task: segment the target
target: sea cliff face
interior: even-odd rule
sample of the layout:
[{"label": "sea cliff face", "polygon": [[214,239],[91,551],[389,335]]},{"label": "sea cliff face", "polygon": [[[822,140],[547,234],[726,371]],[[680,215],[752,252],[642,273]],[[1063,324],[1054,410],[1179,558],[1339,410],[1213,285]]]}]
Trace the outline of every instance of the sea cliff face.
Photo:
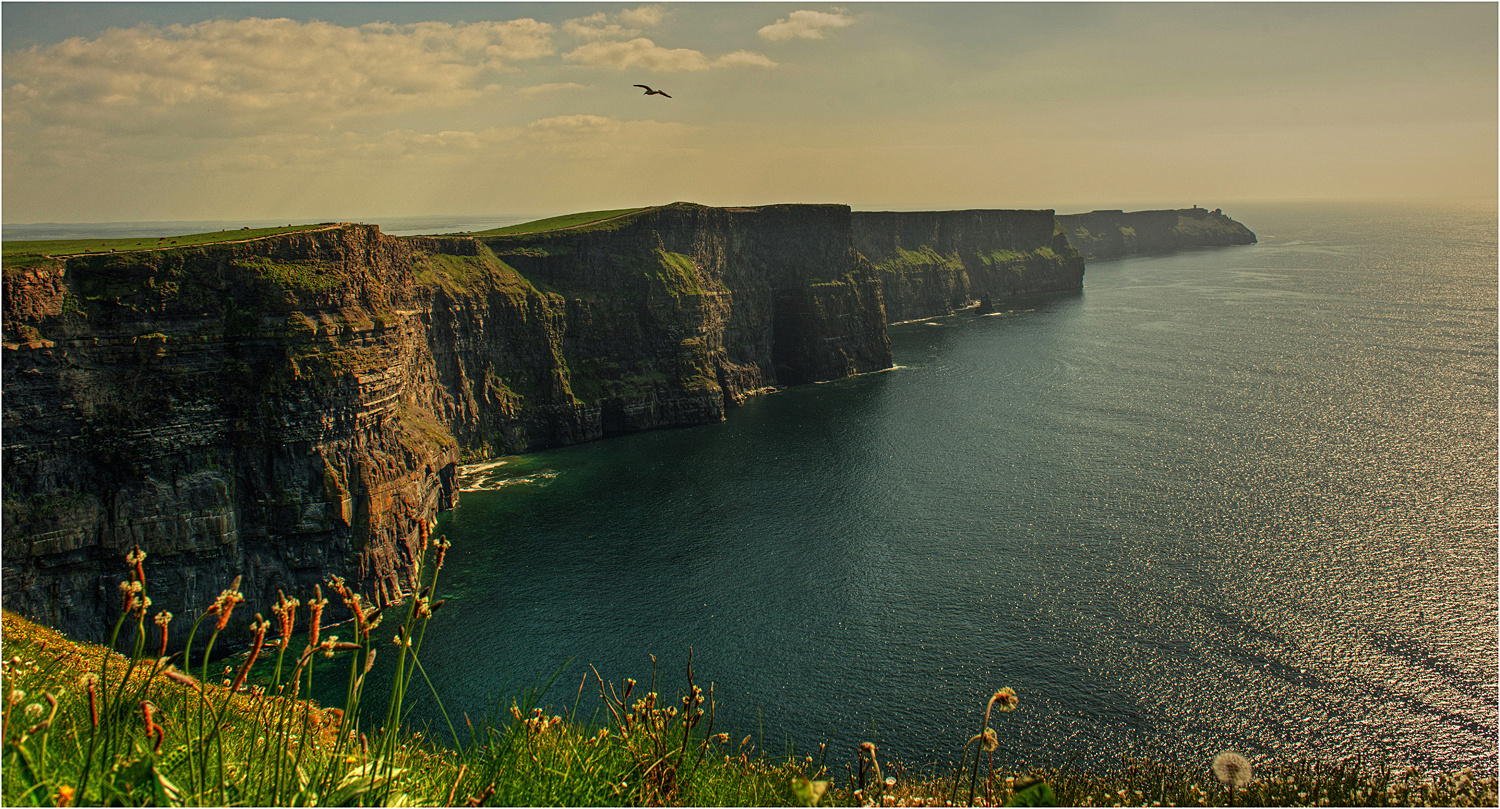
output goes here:
[{"label": "sea cliff face", "polygon": [[[5,266],[3,295],[3,606],[83,638],[100,640],[119,613],[122,557],[133,545],[142,547],[154,606],[191,621],[238,575],[250,604],[270,605],[278,590],[303,595],[329,575],[341,575],[375,604],[396,602],[415,587],[435,514],[454,505],[457,463],[659,428],[714,423],[751,395],[777,387],[840,378],[892,366],[886,323],[937,316],[1019,295],[1081,289],[1084,262],[1050,211],[853,212],[838,204],[716,208],[678,202],[576,227],[522,235],[390,237],[371,226],[340,224],[234,242],[28,259]],[[1158,244],[1138,232],[1131,246]]]},{"label": "sea cliff face", "polygon": [[1218,208],[1212,211],[1196,207],[1189,209],[1127,212],[1117,210],[1101,210],[1083,214],[1059,215],[1057,219],[1073,246],[1088,260],[1109,259],[1134,254],[1166,253],[1184,249],[1252,244],[1257,242],[1255,234],[1242,224],[1226,216]]},{"label": "sea cliff face", "polygon": [[776,206],[727,210],[678,203],[592,226],[528,236],[393,238],[370,226],[344,225],[238,243],[59,258],[4,272],[4,606],[85,638],[100,639],[119,611],[120,559],[133,544],[144,549],[154,606],[191,620],[238,574],[247,600],[264,605],[338,573],[379,604],[396,600],[414,587],[432,516],[453,503],[455,466],[465,453],[477,457],[569,444],[640,430],[720,421],[726,408],[763,389],[884,369],[892,363],[878,276],[853,246],[848,209],[842,206]]},{"label": "sea cliff face", "polygon": [[409,591],[433,513],[451,505],[458,445],[431,412],[433,372],[422,309],[412,296],[412,246],[364,226],[341,226],[246,243],[66,258],[4,274],[4,606],[83,637],[97,640],[118,613],[122,555],[135,544],[147,551],[146,570],[155,606],[191,620],[238,574],[246,597],[261,606],[273,602],[277,589],[303,594],[330,573],[346,575],[379,603]]},{"label": "sea cliff face", "polygon": [[1013,296],[1082,289],[1084,260],[1069,243],[1050,210],[969,210],[937,212],[854,212],[853,219],[855,245],[878,269],[889,321],[900,322],[950,314],[976,304],[993,303]]}]

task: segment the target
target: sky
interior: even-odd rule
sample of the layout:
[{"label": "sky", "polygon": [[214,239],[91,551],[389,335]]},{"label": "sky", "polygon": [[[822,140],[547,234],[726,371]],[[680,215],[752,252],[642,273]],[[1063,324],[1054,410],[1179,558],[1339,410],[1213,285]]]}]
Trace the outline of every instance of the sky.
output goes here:
[{"label": "sky", "polygon": [[[1428,198],[1495,200],[1497,193],[1497,5],[1493,3],[594,3],[45,3],[8,0],[0,5],[0,118],[3,122],[0,216],[5,223],[200,220],[366,221],[383,216],[555,214],[691,201],[714,206],[815,202],[879,209],[1226,207],[1236,201]],[[642,83],[671,95],[644,95]]]}]

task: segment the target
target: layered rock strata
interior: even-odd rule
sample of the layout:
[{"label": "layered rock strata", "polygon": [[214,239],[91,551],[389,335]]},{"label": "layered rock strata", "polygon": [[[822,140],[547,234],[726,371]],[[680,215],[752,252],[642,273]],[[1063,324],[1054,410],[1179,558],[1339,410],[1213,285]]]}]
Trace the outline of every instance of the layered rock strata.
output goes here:
[{"label": "layered rock strata", "polygon": [[1060,215],[1056,218],[1066,232],[1070,243],[1088,260],[1108,259],[1137,254],[1168,253],[1184,249],[1252,244],[1256,243],[1256,235],[1245,226],[1223,214],[1219,209],[1210,210],[1195,207],[1188,209],[1126,212],[1119,210],[1100,210],[1082,214]]},{"label": "layered rock strata", "polygon": [[938,212],[855,212],[852,218],[855,247],[874,264],[879,273],[888,318],[892,323],[935,317],[1021,295],[1080,290],[1085,266],[1082,257],[1071,247],[1050,210],[967,210]]},{"label": "layered rock strata", "polygon": [[[458,461],[528,451],[649,429],[711,423],[758,391],[884,369],[892,363],[886,323],[937,316],[1019,295],[1081,289],[1084,262],[1050,211],[858,212],[831,204],[718,209],[678,202],[579,227],[534,234],[396,238],[370,226],[341,224],[233,243],[35,259],[5,266],[3,312],[3,605],[81,638],[100,640],[119,614],[123,554],[140,545],[154,606],[192,621],[236,575],[251,607],[236,614],[238,625],[273,603],[278,590],[301,595],[331,574],[343,576],[376,605],[395,601],[415,588],[435,513],[453,505]],[[1222,228],[1217,216],[1165,212],[1206,227]],[[1138,226],[1130,249],[1161,245]]]},{"label": "layered rock strata", "polygon": [[880,284],[874,267],[855,250],[846,206],[776,206],[724,210],[678,203],[586,227],[528,236],[393,238],[369,226],[341,225],[238,243],[51,259],[6,269],[4,280],[4,606],[84,638],[99,640],[120,611],[121,559],[134,544],[143,548],[153,605],[191,621],[238,574],[247,600],[264,611],[279,590],[303,594],[329,574],[342,575],[375,603],[390,603],[414,588],[434,514],[453,503],[455,467],[463,453],[486,456],[568,444],[644,429],[716,422],[727,408],[766,388],[841,377],[891,366]]},{"label": "layered rock strata", "polygon": [[84,638],[98,640],[119,613],[123,554],[136,544],[143,548],[153,606],[192,621],[237,574],[252,606],[237,622],[269,607],[279,589],[301,595],[330,573],[348,576],[377,604],[409,592],[433,514],[451,505],[458,444],[433,414],[439,395],[422,303],[412,280],[413,246],[352,224],[239,244],[63,258],[4,274],[4,606]]}]

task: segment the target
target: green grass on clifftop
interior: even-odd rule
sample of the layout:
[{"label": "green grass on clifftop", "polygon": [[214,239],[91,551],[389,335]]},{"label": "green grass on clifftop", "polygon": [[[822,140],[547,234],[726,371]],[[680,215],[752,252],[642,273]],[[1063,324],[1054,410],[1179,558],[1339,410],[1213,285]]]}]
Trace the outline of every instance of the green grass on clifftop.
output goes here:
[{"label": "green grass on clifftop", "polygon": [[553,217],[501,228],[475,232],[466,235],[485,236],[531,234],[565,229],[578,228],[649,209],[647,208],[621,209],[576,213]]},{"label": "green grass on clifftop", "polygon": [[36,263],[48,257],[177,248],[217,243],[243,241],[281,234],[327,228],[332,224],[291,225],[282,227],[231,230],[163,237],[139,237],[104,239],[31,240],[25,241],[9,240],[0,245],[0,254],[6,267]]}]

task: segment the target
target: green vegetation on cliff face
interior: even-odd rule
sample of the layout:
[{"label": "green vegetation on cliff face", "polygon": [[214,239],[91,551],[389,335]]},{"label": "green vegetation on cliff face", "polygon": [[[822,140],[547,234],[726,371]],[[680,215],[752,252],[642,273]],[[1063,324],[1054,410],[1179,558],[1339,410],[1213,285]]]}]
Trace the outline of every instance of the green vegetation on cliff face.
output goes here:
[{"label": "green vegetation on cliff face", "polygon": [[375,602],[393,601],[413,588],[414,549],[436,512],[452,505],[458,458],[520,452],[661,427],[714,423],[749,394],[779,386],[888,368],[890,356],[873,270],[851,249],[847,207],[787,206],[729,210],[675,203],[532,234],[391,237],[363,224],[212,234],[195,244],[68,256],[47,246],[4,272],[4,542],[6,606],[92,639],[119,607],[95,586],[100,549],[138,540],[173,580],[161,596],[182,612],[244,570],[246,592],[262,600],[280,587],[308,585],[331,571],[348,577]]},{"label": "green vegetation on cliff face", "polygon": [[1014,296],[1081,289],[1084,267],[1080,256],[1069,245],[1050,211],[979,210],[934,212],[855,212],[853,219],[856,245],[879,272],[888,321],[895,322],[942,316],[988,300],[991,304]]},{"label": "green vegetation on cliff face", "polygon": [[1161,253],[1193,248],[1253,244],[1256,240],[1255,234],[1217,209],[1211,211],[1197,207],[1188,209],[1128,212],[1116,210],[1057,216],[1058,222],[1066,230],[1069,241],[1088,259],[1105,259],[1134,254]]}]

